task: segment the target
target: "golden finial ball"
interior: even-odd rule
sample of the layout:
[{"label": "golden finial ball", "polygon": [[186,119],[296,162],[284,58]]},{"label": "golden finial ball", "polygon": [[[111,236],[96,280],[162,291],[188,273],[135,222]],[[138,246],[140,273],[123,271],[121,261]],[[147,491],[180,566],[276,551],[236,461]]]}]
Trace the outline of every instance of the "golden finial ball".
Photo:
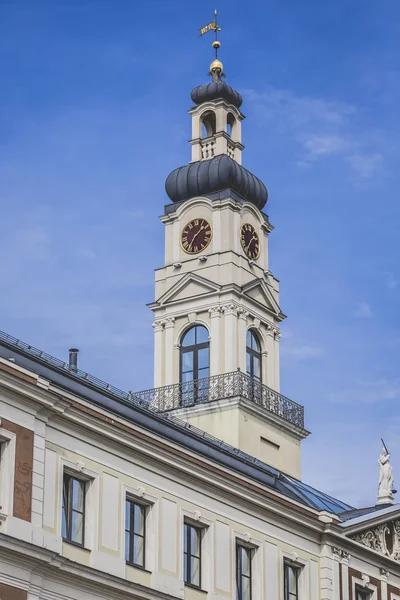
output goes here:
[{"label": "golden finial ball", "polygon": [[217,40],[216,40],[212,43],[212,47],[215,49],[219,49],[221,45],[221,43]]},{"label": "golden finial ball", "polygon": [[210,67],[210,71],[213,71],[219,69],[222,71],[223,71],[223,66],[222,62],[217,59],[216,59],[211,63]]}]

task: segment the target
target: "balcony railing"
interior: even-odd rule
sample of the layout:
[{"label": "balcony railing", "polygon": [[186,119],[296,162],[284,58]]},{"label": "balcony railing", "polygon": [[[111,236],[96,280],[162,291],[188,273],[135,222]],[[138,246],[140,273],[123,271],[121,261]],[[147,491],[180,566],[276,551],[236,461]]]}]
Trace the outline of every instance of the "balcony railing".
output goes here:
[{"label": "balcony railing", "polygon": [[156,388],[132,394],[132,399],[138,400],[147,404],[150,409],[156,412],[165,412],[180,408],[190,407],[195,405],[228,398],[240,397],[250,401],[300,428],[304,429],[304,407],[239,371],[213,376],[183,383]]}]

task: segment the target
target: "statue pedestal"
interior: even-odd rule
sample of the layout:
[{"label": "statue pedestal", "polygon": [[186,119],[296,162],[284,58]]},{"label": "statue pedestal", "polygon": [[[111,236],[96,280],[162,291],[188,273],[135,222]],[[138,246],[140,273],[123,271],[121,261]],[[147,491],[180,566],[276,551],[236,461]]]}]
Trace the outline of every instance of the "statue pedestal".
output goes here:
[{"label": "statue pedestal", "polygon": [[378,501],[377,499],[376,505],[385,505],[394,504],[394,498],[392,493],[390,491],[389,493],[383,494],[378,496]]}]

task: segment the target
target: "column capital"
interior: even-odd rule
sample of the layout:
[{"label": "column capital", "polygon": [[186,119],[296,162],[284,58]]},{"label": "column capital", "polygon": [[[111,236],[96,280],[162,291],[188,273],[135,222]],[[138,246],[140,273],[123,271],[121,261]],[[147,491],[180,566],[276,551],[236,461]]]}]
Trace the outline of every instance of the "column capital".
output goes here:
[{"label": "column capital", "polygon": [[275,328],[272,324],[268,323],[266,323],[265,328],[266,326],[266,331],[268,336],[274,337],[275,333]]},{"label": "column capital", "polygon": [[230,303],[223,306],[222,307],[222,311],[223,311],[225,315],[232,315],[237,316],[238,314],[238,308],[235,304],[231,303]]},{"label": "column capital", "polygon": [[388,582],[389,572],[389,570],[384,568],[380,568],[380,572],[381,580],[385,582]]},{"label": "column capital", "polygon": [[349,565],[350,559],[350,553],[345,551],[342,551],[342,563],[347,566]]},{"label": "column capital", "polygon": [[214,306],[216,307],[211,307],[208,311],[209,314],[211,318],[218,317],[222,316],[221,315],[221,307],[219,306]]},{"label": "column capital", "polygon": [[342,551],[341,549],[336,547],[332,547],[332,552],[334,561],[335,560],[340,561],[342,557]]},{"label": "column capital", "polygon": [[247,317],[249,316],[249,312],[244,309],[243,307],[239,307],[237,311],[238,312],[238,316],[239,318],[244,320],[247,321]]},{"label": "column capital", "polygon": [[169,328],[173,328],[175,323],[175,317],[169,317],[164,320],[164,325],[166,329]]},{"label": "column capital", "polygon": [[282,335],[279,329],[277,327],[274,332],[274,336],[275,340],[279,341],[281,339]]},{"label": "column capital", "polygon": [[152,327],[153,327],[155,332],[158,332],[163,330],[165,324],[165,320],[161,319],[159,320],[157,320],[152,323]]}]

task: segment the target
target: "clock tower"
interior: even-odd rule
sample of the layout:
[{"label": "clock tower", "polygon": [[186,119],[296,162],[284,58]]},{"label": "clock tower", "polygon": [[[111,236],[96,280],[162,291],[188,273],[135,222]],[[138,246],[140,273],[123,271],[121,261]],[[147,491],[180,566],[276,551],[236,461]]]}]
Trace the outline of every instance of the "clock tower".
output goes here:
[{"label": "clock tower", "polygon": [[[273,228],[264,210],[269,195],[264,183],[242,165],[242,96],[224,81],[223,65],[218,58],[219,41],[213,41],[217,56],[210,66],[210,83],[195,88],[190,95],[194,106],[189,110],[192,119],[191,162],[174,170],[167,178],[165,188],[171,202],[166,205],[161,219],[165,226],[165,266],[155,271],[155,301],[149,305],[154,314],[154,388],[174,390],[172,403],[163,406],[181,418],[240,449],[280,467],[285,463],[286,471],[298,476],[300,472],[300,440],[308,433],[301,427],[296,427],[275,413],[251,402],[259,390],[268,390],[269,402],[280,402],[279,346],[281,321],[285,318],[279,303],[279,283],[269,270],[268,241]],[[220,384],[225,386],[227,380],[237,382],[239,376],[241,381],[235,397],[221,398]]]}]

